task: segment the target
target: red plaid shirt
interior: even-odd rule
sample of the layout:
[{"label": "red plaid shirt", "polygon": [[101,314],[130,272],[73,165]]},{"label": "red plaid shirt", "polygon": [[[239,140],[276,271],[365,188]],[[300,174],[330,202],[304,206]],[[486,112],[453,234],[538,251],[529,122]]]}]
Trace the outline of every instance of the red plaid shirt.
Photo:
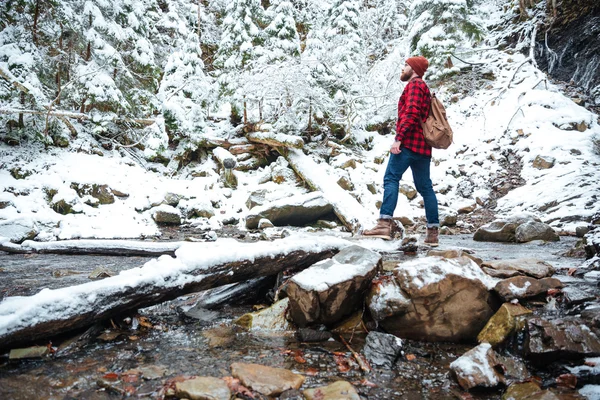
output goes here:
[{"label": "red plaid shirt", "polygon": [[396,125],[396,133],[395,140],[402,142],[401,146],[420,154],[431,157],[432,153],[432,147],[427,144],[424,138],[420,120],[424,121],[428,117],[431,101],[431,94],[429,89],[425,82],[420,78],[416,77],[407,84],[398,102],[398,117]]}]

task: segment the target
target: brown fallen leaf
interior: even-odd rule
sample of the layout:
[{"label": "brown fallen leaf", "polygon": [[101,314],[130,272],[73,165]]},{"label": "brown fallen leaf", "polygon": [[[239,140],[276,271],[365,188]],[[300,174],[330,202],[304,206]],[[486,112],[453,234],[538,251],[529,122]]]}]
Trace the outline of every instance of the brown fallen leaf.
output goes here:
[{"label": "brown fallen leaf", "polygon": [[131,396],[135,394],[136,393],[136,389],[135,387],[131,385],[128,385],[124,387],[124,392],[127,396]]},{"label": "brown fallen leaf", "polygon": [[562,290],[558,289],[548,289],[547,294],[550,296],[556,297],[562,293]]},{"label": "brown fallen leaf", "polygon": [[413,354],[407,354],[406,357],[407,361],[412,361],[416,359],[416,356]]},{"label": "brown fallen leaf", "polygon": [[119,375],[120,374],[111,372],[109,373],[105,373],[107,374],[103,375],[103,379],[110,380],[117,380],[119,379]]},{"label": "brown fallen leaf", "polygon": [[227,376],[227,377],[220,378],[225,381],[230,390],[235,393],[238,393],[244,396],[251,398],[255,398],[254,394],[246,387],[242,385],[239,379],[234,378],[230,376]]},{"label": "brown fallen leaf", "polygon": [[376,383],[372,382],[365,378],[365,379],[355,382],[352,383],[356,386],[363,386],[370,387],[374,388],[379,386]]},{"label": "brown fallen leaf", "polygon": [[338,370],[343,373],[347,372],[351,370],[351,366],[349,361],[347,357],[344,355],[335,355],[334,353],[334,359],[338,367]]},{"label": "brown fallen leaf", "polygon": [[138,381],[139,380],[139,376],[135,374],[125,374],[121,375],[121,380],[124,382],[130,383],[134,383]]},{"label": "brown fallen leaf", "polygon": [[311,367],[305,370],[305,374],[309,376],[314,376],[318,375],[319,371],[318,369]]},{"label": "brown fallen leaf", "polygon": [[563,387],[565,387],[571,389],[575,389],[577,385],[577,377],[573,374],[562,374],[556,378],[556,382],[558,386]]},{"label": "brown fallen leaf", "polygon": [[154,327],[147,317],[139,316],[141,317],[137,317],[139,324],[140,325],[147,328],[152,328]]}]

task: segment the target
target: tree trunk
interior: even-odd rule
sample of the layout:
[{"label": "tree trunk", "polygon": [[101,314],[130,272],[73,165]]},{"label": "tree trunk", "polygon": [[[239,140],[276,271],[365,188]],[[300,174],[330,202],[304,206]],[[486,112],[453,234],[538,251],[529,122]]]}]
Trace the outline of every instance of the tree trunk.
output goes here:
[{"label": "tree trunk", "polygon": [[37,33],[37,28],[40,11],[40,1],[42,0],[37,0],[36,3],[34,15],[34,19],[33,23],[32,34],[33,43],[37,45],[38,44]]},{"label": "tree trunk", "polygon": [[[18,120],[19,128],[24,128],[24,114],[22,111],[19,115]],[[25,92],[21,92],[20,101],[21,99],[21,104],[24,105],[25,103]]]},{"label": "tree trunk", "polygon": [[[70,301],[81,304],[73,311],[60,301],[35,305],[27,313],[32,318],[23,317],[19,310],[4,310],[0,315],[0,350],[35,343],[47,343],[53,336],[91,325],[129,311],[161,303],[192,292],[196,292],[228,284],[277,274],[285,270],[300,271],[319,261],[332,256],[339,249],[339,245],[321,246],[321,251],[309,252],[297,249],[290,251],[283,249],[276,254],[240,260],[233,262],[213,265],[179,273],[171,282],[167,276],[161,284],[151,281],[142,281],[137,284],[117,286],[113,289],[101,288],[95,291],[82,290]],[[118,282],[122,277],[116,276],[104,279]]]}]

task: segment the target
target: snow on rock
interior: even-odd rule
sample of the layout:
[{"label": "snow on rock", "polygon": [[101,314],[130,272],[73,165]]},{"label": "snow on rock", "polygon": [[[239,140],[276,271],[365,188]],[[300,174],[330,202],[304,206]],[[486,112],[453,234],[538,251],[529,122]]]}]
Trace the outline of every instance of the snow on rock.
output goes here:
[{"label": "snow on rock", "polygon": [[450,364],[450,368],[454,373],[460,385],[463,389],[468,390],[477,387],[495,387],[504,382],[504,377],[498,373],[494,367],[498,364],[494,351],[489,343],[483,343],[466,353]]},{"label": "snow on rock", "polygon": [[498,280],[484,273],[478,265],[473,261],[465,257],[447,259],[440,257],[425,257],[401,263],[396,267],[395,272],[403,281],[410,282],[409,286],[418,289],[445,279],[447,275],[451,274],[463,277],[469,279],[474,279],[480,281],[490,290],[494,288]]}]

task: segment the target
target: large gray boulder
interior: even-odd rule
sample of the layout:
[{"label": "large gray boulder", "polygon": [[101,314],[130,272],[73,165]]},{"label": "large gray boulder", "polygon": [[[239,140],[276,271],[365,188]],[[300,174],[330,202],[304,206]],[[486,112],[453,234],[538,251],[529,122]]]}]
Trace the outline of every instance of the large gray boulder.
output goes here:
[{"label": "large gray boulder", "polygon": [[333,325],[360,308],[363,302],[364,294],[370,286],[373,278],[381,267],[381,257],[379,253],[354,245],[345,248],[332,258],[321,261],[291,278],[286,289],[289,299],[289,314],[294,323],[301,327],[317,323],[328,325]]},{"label": "large gray boulder", "polygon": [[515,231],[515,238],[518,243],[522,243],[529,242],[534,240],[553,241],[559,241],[560,238],[553,228],[546,224],[541,222],[529,221],[525,223],[518,226]]},{"label": "large gray boulder", "polygon": [[[517,229],[523,224],[536,222],[541,224],[541,220],[529,214],[522,214],[496,220],[479,228],[475,233],[473,239],[477,241],[506,242],[517,242]],[[520,235],[521,239],[525,238],[524,231]]]},{"label": "large gray boulder", "polygon": [[382,320],[380,324],[386,331],[399,337],[419,340],[461,342],[474,340],[494,312],[491,306],[490,289],[495,285],[496,280],[483,273],[477,264],[467,257],[448,259],[440,257],[425,257],[400,264],[395,268],[394,273],[402,294],[410,299],[410,306],[404,311]]},{"label": "large gray boulder", "polygon": [[323,196],[322,192],[313,192],[307,194],[278,200],[268,205],[266,205],[252,208],[246,218],[246,229],[257,229],[259,221],[264,218],[269,220],[276,226],[302,226],[314,222],[323,217],[333,212],[333,207]]}]

